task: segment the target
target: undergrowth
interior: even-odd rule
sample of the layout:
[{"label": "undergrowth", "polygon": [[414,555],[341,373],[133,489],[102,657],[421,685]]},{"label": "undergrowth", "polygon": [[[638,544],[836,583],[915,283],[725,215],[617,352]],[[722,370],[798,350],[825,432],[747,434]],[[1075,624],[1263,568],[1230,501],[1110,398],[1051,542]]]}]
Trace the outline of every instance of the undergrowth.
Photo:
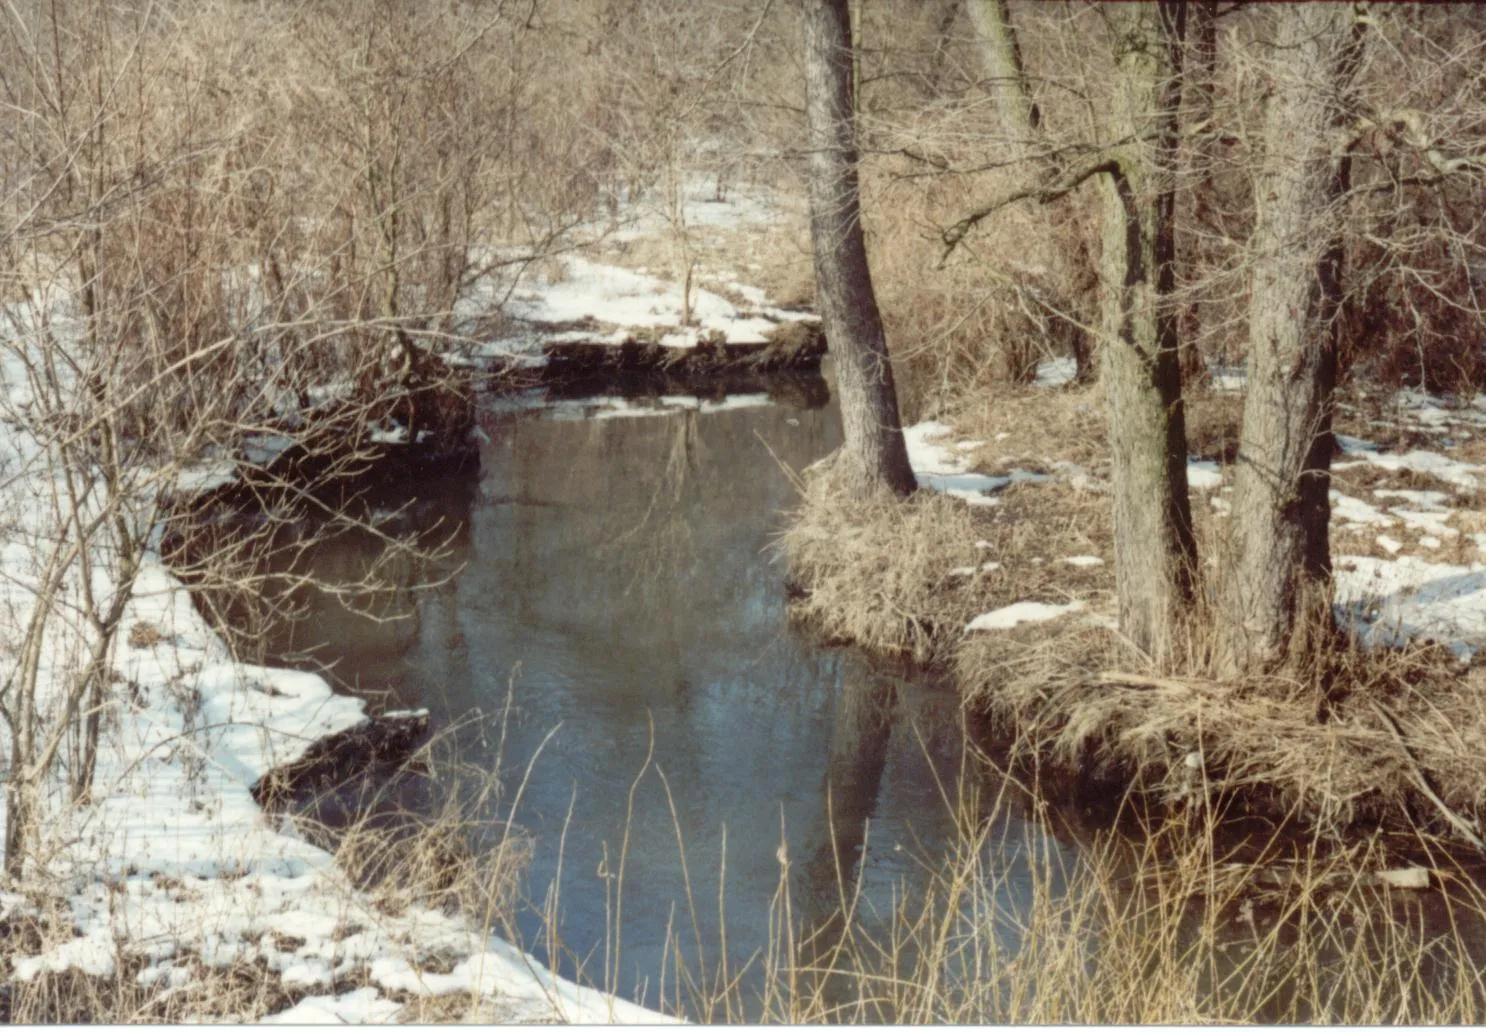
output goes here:
[{"label": "undergrowth", "polygon": [[[1353,641],[1287,675],[1224,680],[1214,674],[1213,577],[1203,575],[1172,666],[1158,671],[1114,630],[1112,544],[1099,404],[1088,389],[1014,393],[992,405],[964,404],[954,422],[983,443],[969,452],[981,472],[1004,473],[1015,467],[1046,472],[1050,482],[1006,487],[992,505],[974,506],[929,490],[908,499],[850,500],[837,488],[829,461],[810,471],[795,517],[780,539],[796,590],[791,612],[830,638],[950,667],[969,705],[990,714],[1026,751],[1054,770],[1104,772],[1165,802],[1181,800],[1200,776],[1214,792],[1241,795],[1272,811],[1298,815],[1326,834],[1341,837],[1360,825],[1416,826],[1474,844],[1481,838],[1473,817],[1486,806],[1477,758],[1486,750],[1486,685],[1446,649],[1428,644],[1398,649],[1365,648]],[[1024,601],[1067,603],[1073,599],[1085,608],[1056,620],[987,633],[965,630],[979,613]],[[1206,451],[1220,459],[1236,436],[1237,407],[1229,396],[1198,394],[1191,406]],[[1215,556],[1225,545],[1226,518],[1194,490],[1193,517],[1202,555]]]}]

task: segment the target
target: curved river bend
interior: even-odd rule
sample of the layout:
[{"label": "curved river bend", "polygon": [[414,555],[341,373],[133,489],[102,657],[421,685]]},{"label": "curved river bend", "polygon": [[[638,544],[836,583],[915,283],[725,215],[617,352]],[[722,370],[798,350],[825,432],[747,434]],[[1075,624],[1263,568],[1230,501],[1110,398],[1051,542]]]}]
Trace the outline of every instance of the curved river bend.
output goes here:
[{"label": "curved river bend", "polygon": [[[388,624],[365,619],[321,594],[279,653],[296,648],[331,664],[340,683],[384,706],[427,706],[435,727],[449,727],[476,710],[487,719],[460,734],[461,759],[487,769],[496,763],[497,720],[514,677],[514,713],[507,728],[502,767],[508,784],[530,770],[514,820],[535,838],[527,887],[536,904],[521,908],[522,942],[566,973],[604,983],[641,1002],[655,1005],[669,935],[694,966],[698,937],[707,969],[715,972],[724,941],[730,972],[767,947],[773,902],[787,868],[793,918],[806,928],[826,918],[840,902],[838,872],[861,883],[867,910],[884,912],[922,879],[922,863],[953,835],[951,806],[962,770],[962,733],[956,695],[922,677],[874,668],[851,650],[824,648],[786,621],[785,565],[770,546],[797,494],[790,475],[830,452],[840,441],[836,410],[747,404],[748,399],[664,413],[633,403],[485,413],[481,471],[464,480],[414,486],[412,503],[394,522],[451,534],[447,584],[392,601],[406,618]],[[311,561],[320,577],[353,584],[382,547],[370,536],[343,536],[317,548]],[[560,950],[551,949],[541,903],[556,886]]]}]

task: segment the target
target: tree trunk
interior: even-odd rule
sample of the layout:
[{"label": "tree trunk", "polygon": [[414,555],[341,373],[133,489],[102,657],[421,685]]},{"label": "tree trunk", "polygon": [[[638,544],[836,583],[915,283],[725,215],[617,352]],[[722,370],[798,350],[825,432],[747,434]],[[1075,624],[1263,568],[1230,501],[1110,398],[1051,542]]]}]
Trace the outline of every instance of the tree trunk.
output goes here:
[{"label": "tree trunk", "polygon": [[1040,129],[1041,116],[1026,79],[1019,43],[1005,0],[967,0],[967,10],[979,41],[987,74],[993,83],[993,93],[1003,127],[1019,152],[1026,152],[1035,141]]},{"label": "tree trunk", "polygon": [[846,0],[806,0],[804,28],[807,118],[810,142],[808,185],[817,292],[824,333],[836,361],[844,440],[841,467],[848,490],[862,496],[886,488],[902,496],[914,491],[916,484],[903,440],[895,387],[883,327],[870,275],[860,217],[851,73],[850,20]]},{"label": "tree trunk", "polygon": [[[1189,146],[1183,176],[1190,184],[1178,251],[1182,269],[1189,282],[1198,281],[1219,263],[1213,174],[1216,157],[1214,124],[1216,77],[1216,0],[1197,0],[1192,6],[1189,30],[1192,60],[1184,75],[1189,114]],[[1198,341],[1202,323],[1201,298],[1194,296],[1186,307],[1182,329],[1183,348],[1181,355],[1184,384],[1188,387],[1207,381],[1207,368]]]},{"label": "tree trunk", "polygon": [[1220,664],[1227,674],[1276,669],[1332,634],[1329,527],[1329,469],[1332,450],[1332,397],[1336,375],[1336,319],[1341,293],[1340,207],[1350,183],[1350,159],[1334,153],[1334,136],[1348,118],[1347,94],[1360,54],[1360,37],[1350,5],[1300,4],[1276,8],[1277,32],[1268,70],[1273,85],[1265,116],[1263,163],[1257,176],[1248,341],[1248,383],[1233,500],[1230,552],[1223,582]]},{"label": "tree trunk", "polygon": [[1173,217],[1184,3],[1166,2],[1110,7],[1109,18],[1114,22],[1117,72],[1113,88],[1112,134],[1125,142],[1113,152],[1113,170],[1099,177],[1104,213],[1101,289],[1103,373],[1108,397],[1116,571],[1120,626],[1125,635],[1159,662],[1169,655],[1176,620],[1191,602],[1195,557],[1186,466],[1186,438],[1180,374],[1176,312],[1171,302],[1174,279]]},{"label": "tree trunk", "polygon": [[[967,0],[966,7],[979,44],[987,76],[992,80],[992,92],[1007,141],[1003,148],[1007,158],[1022,162],[1034,177],[1050,181],[1063,173],[1061,162],[1046,150],[1041,114],[1027,77],[1014,21],[1006,0]],[[1083,327],[1050,309],[1048,318],[1063,325],[1075,364],[1075,382],[1086,385],[1097,380],[1096,351]],[[1037,363],[1035,359],[1029,363],[1013,360],[1008,378],[1014,383],[1029,383],[1036,379]],[[1072,264],[1076,270],[1092,269],[1092,261],[1086,267],[1082,260],[1089,252],[1083,233],[1075,229],[1076,255]],[[1055,239],[1053,224],[1048,212],[1039,210],[1037,236],[1050,240]],[[1077,307],[1068,296],[1058,296],[1056,308],[1065,311]],[[1028,350],[1039,351],[1035,343]]]}]

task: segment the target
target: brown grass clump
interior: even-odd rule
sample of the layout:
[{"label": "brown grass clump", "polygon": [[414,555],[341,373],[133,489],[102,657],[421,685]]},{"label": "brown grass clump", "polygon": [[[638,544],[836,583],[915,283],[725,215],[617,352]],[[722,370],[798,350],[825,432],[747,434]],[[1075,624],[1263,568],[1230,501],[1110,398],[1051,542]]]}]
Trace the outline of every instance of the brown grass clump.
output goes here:
[{"label": "brown grass clump", "polygon": [[[802,506],[781,540],[795,584],[809,586],[793,603],[792,614],[814,625],[829,639],[855,642],[869,649],[910,655],[920,661],[949,658],[960,644],[967,621],[975,615],[1021,600],[1067,602],[1070,597],[1093,598],[1112,589],[1111,544],[1103,496],[1063,484],[1015,485],[1003,491],[998,507],[973,507],[937,492],[921,491],[906,502],[887,497],[861,502],[838,489],[830,464],[820,466],[806,484]],[[1105,559],[1104,565],[1078,567],[1060,560],[1078,554]]]},{"label": "brown grass clump", "polygon": [[[1014,731],[1019,749],[1058,769],[1092,771],[1122,779],[1170,804],[1195,795],[1236,796],[1269,810],[1295,816],[1338,838],[1362,822],[1404,823],[1469,840],[1458,822],[1486,806],[1486,793],[1475,760],[1486,748],[1486,674],[1466,670],[1441,646],[1420,645],[1401,650],[1363,649],[1354,642],[1305,674],[1224,681],[1193,673],[1159,676],[1146,672],[1139,659],[1111,630],[1068,624],[1045,626],[1040,636],[979,635],[968,638],[956,654],[956,673],[967,696]],[[1211,623],[1199,620],[1193,633],[1198,640],[1210,634]],[[1209,654],[1204,641],[1193,640],[1193,657]]]},{"label": "brown grass clump", "polygon": [[1232,462],[1238,452],[1242,422],[1244,395],[1234,392],[1197,391],[1185,398],[1186,424],[1189,452],[1197,458],[1225,463]]},{"label": "brown grass clump", "polygon": [[[979,568],[991,559],[976,544],[990,519],[960,501],[934,492],[920,492],[904,503],[890,496],[857,502],[837,487],[831,465],[824,465],[809,479],[798,515],[780,540],[789,559],[792,581],[810,588],[794,600],[792,613],[816,626],[827,639],[856,642],[870,649],[911,655],[922,662],[936,657],[987,592],[990,572]],[[951,576],[952,569],[973,568],[971,576]]]},{"label": "brown grass clump", "polygon": [[1036,470],[1049,463],[1070,462],[1092,469],[1108,461],[1108,442],[1103,388],[1097,385],[1089,387],[1074,386],[1061,390],[1030,388],[984,392],[964,397],[951,411],[948,418],[964,435],[984,442],[968,455],[987,472],[1002,472],[1013,466]]},{"label": "brown grass clump", "polygon": [[[1469,841],[1475,827],[1461,822],[1486,809],[1486,794],[1473,759],[1486,751],[1486,673],[1467,671],[1447,650],[1427,644],[1390,651],[1346,643],[1324,662],[1281,676],[1222,681],[1213,675],[1213,577],[1204,575],[1179,658],[1169,670],[1155,671],[1113,631],[1113,564],[1107,497],[1094,482],[1080,489],[1068,481],[1070,456],[1091,464],[1099,453],[1089,434],[1098,414],[1074,390],[1007,399],[1003,407],[968,409],[957,425],[987,440],[973,455],[977,469],[991,473],[1032,466],[1055,474],[1050,483],[1017,485],[1000,492],[997,506],[975,507],[926,490],[908,501],[849,502],[836,489],[828,466],[809,480],[796,522],[781,538],[801,593],[792,610],[834,639],[854,641],[869,648],[951,663],[967,700],[999,720],[1023,752],[1050,769],[1108,774],[1169,805],[1202,794],[1238,796],[1273,812],[1297,816],[1338,837],[1362,823],[1412,824]],[[975,615],[1019,601],[1063,602],[1084,601],[1083,613],[999,631],[965,633]],[[1227,520],[1194,491],[1194,518],[1203,556],[1219,556],[1226,545]],[[1000,425],[1072,430],[1045,431],[1038,454],[1058,457],[1034,465],[1031,439],[1001,438]],[[1212,395],[1214,424],[1221,424],[1232,403]],[[1079,554],[1104,559],[1103,565],[1073,566],[1062,560]],[[1027,407],[1045,399],[1046,412],[1032,420]]]}]

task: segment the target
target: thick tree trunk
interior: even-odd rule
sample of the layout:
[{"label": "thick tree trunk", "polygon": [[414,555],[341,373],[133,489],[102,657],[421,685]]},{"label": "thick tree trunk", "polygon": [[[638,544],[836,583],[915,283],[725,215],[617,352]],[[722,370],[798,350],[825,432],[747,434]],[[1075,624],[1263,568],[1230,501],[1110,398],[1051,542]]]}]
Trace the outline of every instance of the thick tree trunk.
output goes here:
[{"label": "thick tree trunk", "polygon": [[1115,22],[1117,75],[1113,87],[1112,134],[1124,142],[1113,154],[1113,170],[1099,177],[1104,213],[1101,289],[1103,374],[1108,394],[1117,593],[1121,629],[1130,640],[1160,662],[1168,656],[1177,619],[1191,602],[1195,557],[1186,467],[1186,442],[1176,316],[1170,297],[1174,284],[1173,214],[1184,4],[1165,2],[1111,7],[1109,17]]},{"label": "thick tree trunk", "polygon": [[1233,501],[1230,553],[1224,578],[1221,665],[1228,674],[1275,669],[1331,636],[1329,468],[1332,449],[1332,396],[1336,375],[1335,323],[1341,292],[1340,206],[1349,185],[1349,158],[1334,153],[1335,132],[1348,118],[1347,94],[1361,43],[1350,5],[1300,4],[1276,8],[1277,32],[1268,69],[1273,86],[1265,117],[1263,164],[1257,177],[1248,342],[1248,384]]},{"label": "thick tree trunk", "polygon": [[916,485],[903,440],[895,387],[882,323],[871,280],[860,218],[856,147],[854,133],[850,23],[847,0],[806,0],[804,26],[807,116],[810,144],[808,187],[818,302],[826,339],[836,362],[844,441],[841,466],[848,489],[861,496],[886,488],[902,496],[912,492]]}]

